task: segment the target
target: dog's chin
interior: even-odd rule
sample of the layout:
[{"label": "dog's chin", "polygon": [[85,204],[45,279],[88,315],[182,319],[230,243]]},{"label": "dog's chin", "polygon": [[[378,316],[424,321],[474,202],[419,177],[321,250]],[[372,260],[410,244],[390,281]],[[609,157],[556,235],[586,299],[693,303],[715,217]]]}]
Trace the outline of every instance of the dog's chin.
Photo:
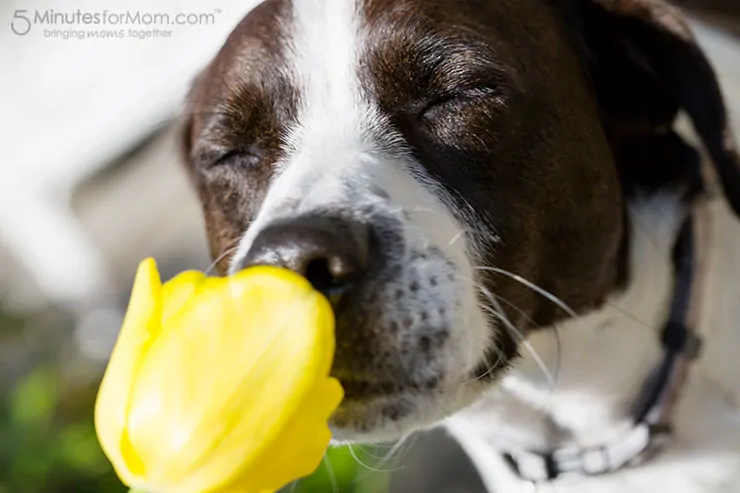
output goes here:
[{"label": "dog's chin", "polygon": [[416,431],[431,428],[438,425],[450,416],[472,404],[491,386],[490,382],[462,381],[456,385],[451,385],[447,388],[424,391],[415,390],[401,391],[390,394],[368,398],[346,397],[331,419],[330,424],[334,443],[378,443],[394,441],[405,437]]},{"label": "dog's chin", "polygon": [[[456,302],[434,304],[438,310],[441,305],[450,321],[442,317],[421,317],[412,315],[429,311],[427,304],[413,305],[413,296],[406,296],[404,305],[394,310],[370,310],[382,321],[366,332],[383,336],[368,339],[365,344],[340,345],[332,374],[339,379],[345,390],[345,398],[329,423],[336,442],[372,443],[387,442],[406,437],[416,431],[433,427],[476,401],[492,386],[504,364],[499,358],[496,367],[491,368],[490,348],[497,344],[496,338],[488,335],[490,329],[486,316],[472,300],[464,299],[459,302],[452,295],[445,298]],[[409,313],[418,325],[408,324],[407,330],[394,332],[384,329]],[[449,286],[439,283],[437,289],[445,288],[451,291],[464,291],[456,284]],[[372,349],[357,354],[345,352],[359,347]],[[379,306],[394,306],[391,296]],[[428,290],[410,294],[421,297],[432,291]],[[362,355],[375,355],[363,365]],[[352,334],[349,330],[339,328],[338,334]],[[479,368],[486,367],[485,378],[481,378]]]}]

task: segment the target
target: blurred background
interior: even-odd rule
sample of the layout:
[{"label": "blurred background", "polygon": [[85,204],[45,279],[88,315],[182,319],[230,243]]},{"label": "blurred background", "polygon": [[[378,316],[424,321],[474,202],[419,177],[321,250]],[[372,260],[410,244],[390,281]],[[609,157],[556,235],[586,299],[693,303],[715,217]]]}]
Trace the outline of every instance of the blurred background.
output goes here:
[{"label": "blurred background", "polygon": [[[103,0],[39,0],[32,2],[0,0],[0,167],[0,460],[0,493],[113,493],[125,491],[98,447],[92,424],[92,409],[97,386],[122,320],[137,263],[146,256],[156,257],[164,279],[186,269],[208,269],[209,263],[198,204],[178,166],[175,128],[184,96],[194,75],[255,0],[206,2],[189,0],[127,1]],[[317,474],[290,487],[293,492],[401,493],[483,493],[477,475],[460,449],[441,430],[413,436],[403,444],[333,449]],[[740,0],[681,0],[681,4],[690,9],[699,35],[720,73],[734,121],[740,122]],[[105,27],[43,22],[43,15],[49,12],[124,12],[194,14],[187,25]]]}]

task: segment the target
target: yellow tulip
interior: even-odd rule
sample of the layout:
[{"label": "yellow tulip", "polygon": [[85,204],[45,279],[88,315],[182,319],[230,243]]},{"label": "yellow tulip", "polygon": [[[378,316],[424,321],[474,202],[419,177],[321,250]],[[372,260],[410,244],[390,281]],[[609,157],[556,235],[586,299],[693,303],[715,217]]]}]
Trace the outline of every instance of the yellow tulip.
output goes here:
[{"label": "yellow tulip", "polygon": [[329,376],[334,352],[334,319],[328,301],[303,278],[286,270],[269,267],[253,267],[228,278],[207,277],[199,272],[184,272],[162,286],[154,260],[148,259],[139,266],[124,323],[101,384],[95,408],[95,424],[100,444],[122,481],[138,493],[262,493],[274,491],[296,479],[308,475],[319,466],[331,436],[327,421],[344,396],[339,382]]}]

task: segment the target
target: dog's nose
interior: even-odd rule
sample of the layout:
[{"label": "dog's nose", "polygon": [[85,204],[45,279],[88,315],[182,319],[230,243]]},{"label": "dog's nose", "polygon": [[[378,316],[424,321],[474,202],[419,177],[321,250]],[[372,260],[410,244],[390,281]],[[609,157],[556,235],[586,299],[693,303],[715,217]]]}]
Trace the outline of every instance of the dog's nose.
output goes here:
[{"label": "dog's nose", "polygon": [[259,232],[246,255],[241,263],[242,268],[259,265],[271,265],[287,268],[306,277],[316,289],[327,295],[335,296],[341,294],[355,282],[367,268],[369,244],[367,228],[361,225],[338,219],[318,217],[300,217],[271,224]]}]

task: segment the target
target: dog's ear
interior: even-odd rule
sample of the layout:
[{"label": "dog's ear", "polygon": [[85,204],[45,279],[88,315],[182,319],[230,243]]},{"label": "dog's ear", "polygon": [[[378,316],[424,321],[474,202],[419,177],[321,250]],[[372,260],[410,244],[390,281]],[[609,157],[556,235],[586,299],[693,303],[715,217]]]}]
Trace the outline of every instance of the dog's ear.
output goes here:
[{"label": "dog's ear", "polygon": [[714,165],[728,199],[735,212],[740,214],[740,164],[720,89],[714,71],[695,39],[680,11],[661,0],[574,0],[584,53],[601,109],[605,128],[623,175],[634,179],[647,176],[653,181],[672,179],[668,163],[647,162],[655,160],[669,161],[676,157],[679,164],[694,161],[691,150],[672,130],[679,111],[683,110],[690,118]]}]

